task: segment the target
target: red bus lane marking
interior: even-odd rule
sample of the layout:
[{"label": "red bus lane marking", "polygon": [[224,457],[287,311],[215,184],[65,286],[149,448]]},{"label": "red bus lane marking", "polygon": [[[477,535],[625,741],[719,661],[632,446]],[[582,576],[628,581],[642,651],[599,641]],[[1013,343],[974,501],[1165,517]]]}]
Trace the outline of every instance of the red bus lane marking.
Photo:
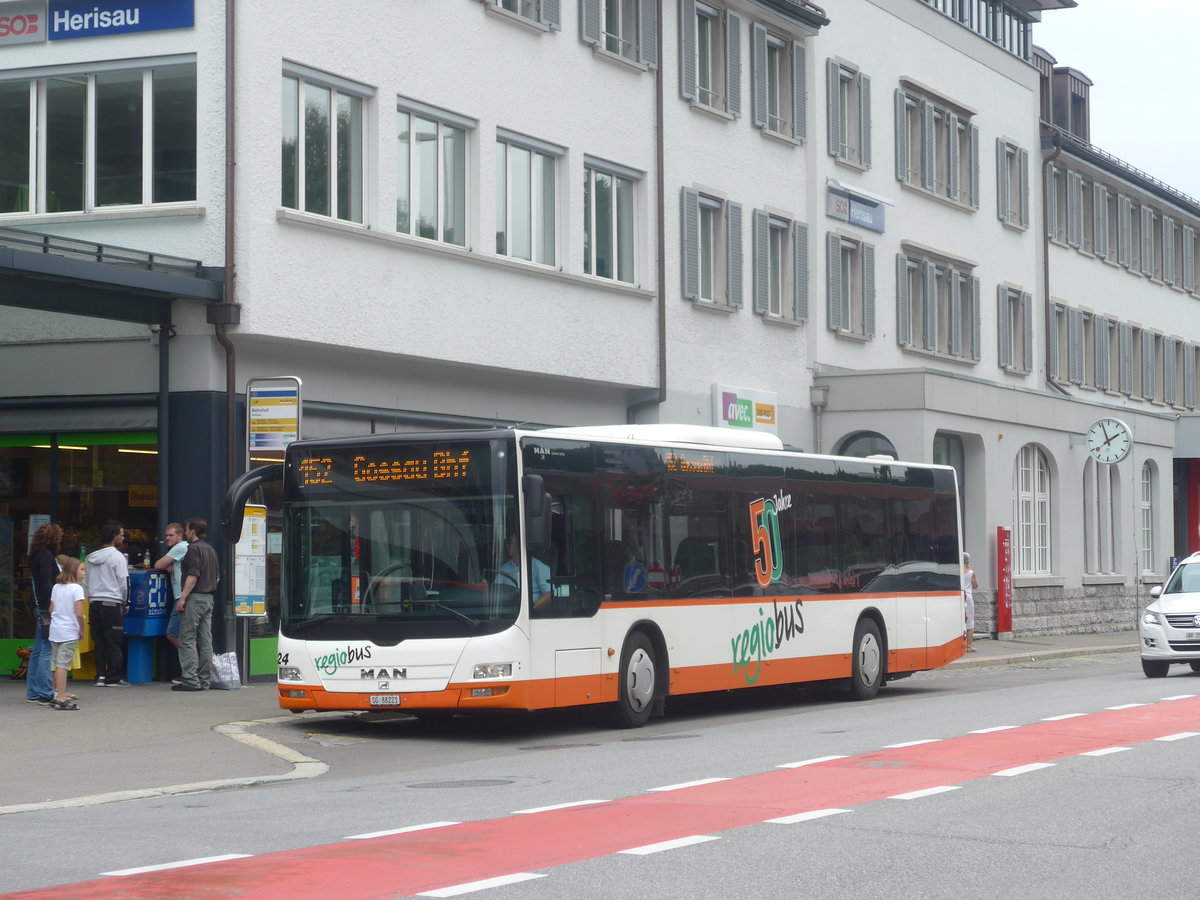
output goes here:
[{"label": "red bus lane marking", "polygon": [[357,900],[412,895],[522,873],[527,873],[670,841],[777,820],[806,821],[805,812],[848,808],[890,797],[976,781],[1009,769],[1070,758],[1099,750],[1191,735],[1200,719],[1200,698],[1193,697],[986,732],[840,758],[662,793],[651,793],[608,802],[337,843],[182,869],[106,878],[1,896],[8,898],[86,898],[154,900],[169,898],[217,898],[286,896],[293,900]]}]

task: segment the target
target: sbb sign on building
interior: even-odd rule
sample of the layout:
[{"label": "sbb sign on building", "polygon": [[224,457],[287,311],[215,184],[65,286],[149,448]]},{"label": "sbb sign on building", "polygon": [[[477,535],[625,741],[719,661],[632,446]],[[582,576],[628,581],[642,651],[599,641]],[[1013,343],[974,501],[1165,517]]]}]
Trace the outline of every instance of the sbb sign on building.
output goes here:
[{"label": "sbb sign on building", "polygon": [[194,0],[89,0],[12,0],[0,3],[0,46],[194,27]]}]

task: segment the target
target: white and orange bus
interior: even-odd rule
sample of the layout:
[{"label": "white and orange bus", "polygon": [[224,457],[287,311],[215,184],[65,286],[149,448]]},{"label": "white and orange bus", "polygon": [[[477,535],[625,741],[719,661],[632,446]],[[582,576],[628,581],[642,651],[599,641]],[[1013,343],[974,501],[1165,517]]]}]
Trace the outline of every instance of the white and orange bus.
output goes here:
[{"label": "white and orange bus", "polygon": [[279,705],[295,711],[395,709],[432,717],[458,712],[608,704],[623,726],[641,726],[670,696],[787,683],[847,680],[854,698],[870,699],[886,681],[945,665],[963,653],[959,502],[953,468],[883,460],[817,456],[787,451],[774,436],[703,427],[658,425],[380,435],[293,443],[283,463],[249,472],[226,497],[225,532],[237,538],[245,498],[268,479],[284,480],[282,608],[278,643]]}]

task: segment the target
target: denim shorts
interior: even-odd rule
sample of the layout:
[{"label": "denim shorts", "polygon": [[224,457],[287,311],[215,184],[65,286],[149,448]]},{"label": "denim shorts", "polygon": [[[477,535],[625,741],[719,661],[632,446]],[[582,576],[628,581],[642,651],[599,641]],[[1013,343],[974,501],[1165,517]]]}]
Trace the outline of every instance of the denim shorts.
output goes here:
[{"label": "denim shorts", "polygon": [[168,636],[179,637],[181,616],[177,609],[177,603],[173,602],[169,620],[167,624],[165,634]]}]

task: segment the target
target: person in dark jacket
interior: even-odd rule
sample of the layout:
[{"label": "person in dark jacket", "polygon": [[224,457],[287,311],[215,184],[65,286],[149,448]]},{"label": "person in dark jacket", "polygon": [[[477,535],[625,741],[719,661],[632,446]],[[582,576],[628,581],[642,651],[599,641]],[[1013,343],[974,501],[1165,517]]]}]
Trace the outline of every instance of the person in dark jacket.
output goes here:
[{"label": "person in dark jacket", "polygon": [[29,562],[34,600],[35,633],[28,662],[27,683],[27,702],[48,705],[55,696],[51,673],[52,653],[48,637],[50,618],[51,595],[60,570],[56,557],[60,551],[63,534],[61,527],[56,524],[45,524],[38,528],[31,541]]}]

